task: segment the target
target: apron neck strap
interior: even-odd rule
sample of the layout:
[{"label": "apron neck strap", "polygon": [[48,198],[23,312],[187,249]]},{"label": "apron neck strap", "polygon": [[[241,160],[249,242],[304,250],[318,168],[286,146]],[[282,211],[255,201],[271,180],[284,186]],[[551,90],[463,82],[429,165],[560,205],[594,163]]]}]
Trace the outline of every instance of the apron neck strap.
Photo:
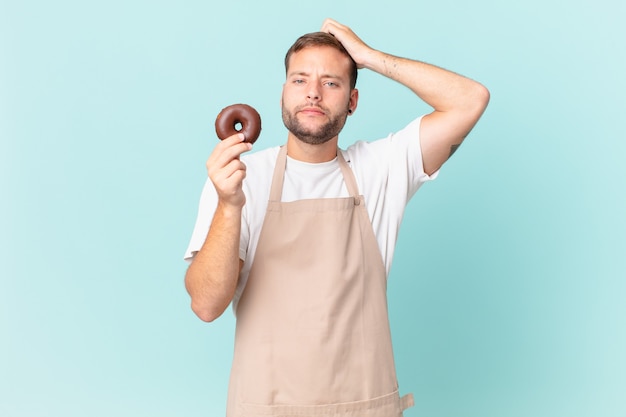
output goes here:
[{"label": "apron neck strap", "polygon": [[358,187],[356,181],[354,174],[346,162],[340,149],[338,147],[337,152],[337,156],[340,167],[343,174],[344,179],[349,195],[357,199],[358,199],[359,195]]},{"label": "apron neck strap", "polygon": [[[284,176],[287,159],[287,144],[280,147],[274,171],[269,197],[270,201],[281,201],[282,191],[284,180]],[[337,147],[337,159],[342,172],[349,195],[358,199],[359,194],[356,180],[352,171],[345,160],[340,149]]]}]

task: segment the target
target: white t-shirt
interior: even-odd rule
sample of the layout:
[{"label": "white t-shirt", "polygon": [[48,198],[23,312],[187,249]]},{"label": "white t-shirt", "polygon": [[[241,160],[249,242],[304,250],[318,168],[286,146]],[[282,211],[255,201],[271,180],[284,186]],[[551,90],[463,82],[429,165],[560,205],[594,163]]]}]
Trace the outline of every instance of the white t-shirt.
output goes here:
[{"label": "white t-shirt", "polygon": [[[370,219],[388,274],[390,270],[399,229],[407,203],[423,183],[436,178],[437,173],[430,176],[424,172],[419,137],[420,117],[400,131],[378,140],[370,142],[359,141],[341,152],[354,173],[359,191],[364,197]],[[239,253],[244,262],[233,302],[234,310],[246,284],[255,253],[268,202],[271,182],[279,148],[274,147],[254,153],[242,155],[241,160],[247,165],[247,173],[242,187],[247,200],[243,210]],[[337,159],[328,162],[316,164],[301,162],[288,157],[286,167],[282,196],[282,202],[304,199],[348,197],[348,194]],[[184,257],[189,263],[204,243],[217,203],[217,195],[211,180],[207,179],[201,195],[198,214],[191,240]]]}]

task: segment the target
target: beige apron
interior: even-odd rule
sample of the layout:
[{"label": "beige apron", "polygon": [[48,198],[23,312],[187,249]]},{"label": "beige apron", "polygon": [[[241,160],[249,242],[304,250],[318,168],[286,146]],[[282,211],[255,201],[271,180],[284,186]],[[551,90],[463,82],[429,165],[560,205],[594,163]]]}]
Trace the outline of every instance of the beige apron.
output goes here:
[{"label": "beige apron", "polygon": [[269,202],[256,253],[246,286],[238,305],[234,356],[230,384],[227,416],[232,417],[278,416],[283,417],[401,417],[403,410],[413,405],[412,395],[399,398],[387,311],[385,267],[362,196],[359,195],[354,175],[338,150],[338,159],[350,197],[280,202],[286,163],[286,145],[279,152],[272,182]]}]

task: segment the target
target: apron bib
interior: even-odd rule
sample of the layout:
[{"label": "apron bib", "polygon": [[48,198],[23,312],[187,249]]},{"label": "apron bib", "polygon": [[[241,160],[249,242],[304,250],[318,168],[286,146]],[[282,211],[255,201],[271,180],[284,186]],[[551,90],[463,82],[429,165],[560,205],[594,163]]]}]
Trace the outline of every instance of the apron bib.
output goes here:
[{"label": "apron bib", "polygon": [[385,268],[364,202],[364,197],[359,195],[355,177],[338,149],[338,159],[350,197],[281,202],[287,150],[284,145],[279,152],[272,182],[269,201],[256,253],[246,286],[238,304],[234,356],[230,382],[227,416],[232,417],[278,416],[283,417],[401,417],[403,410],[413,405],[412,395],[399,398],[387,311]]}]

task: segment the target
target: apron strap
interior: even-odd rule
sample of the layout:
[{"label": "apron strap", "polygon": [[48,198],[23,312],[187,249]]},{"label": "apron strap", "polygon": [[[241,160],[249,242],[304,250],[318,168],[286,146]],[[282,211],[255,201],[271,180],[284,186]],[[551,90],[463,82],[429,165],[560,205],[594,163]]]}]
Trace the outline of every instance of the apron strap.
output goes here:
[{"label": "apron strap", "polygon": [[401,410],[403,411],[409,408],[414,406],[414,398],[412,394],[407,394],[400,398],[400,402]]},{"label": "apron strap", "polygon": [[[287,146],[285,145],[280,147],[274,170],[272,182],[270,191],[269,200],[280,202],[281,200],[284,177],[287,155]],[[359,193],[358,188],[354,174],[348,165],[344,158],[341,150],[337,147],[337,159],[342,172],[348,193],[354,198],[357,205],[360,203]]]},{"label": "apron strap", "polygon": [[360,200],[358,188],[354,174],[350,167],[348,165],[343,156],[341,149],[337,148],[337,158],[344,177],[344,181],[346,185],[349,195],[355,198],[355,202],[358,206]]},{"label": "apron strap", "polygon": [[270,192],[269,200],[272,201],[280,202],[281,200],[284,177],[286,162],[287,149],[287,145],[280,146],[280,148],[274,170],[272,182]]}]

